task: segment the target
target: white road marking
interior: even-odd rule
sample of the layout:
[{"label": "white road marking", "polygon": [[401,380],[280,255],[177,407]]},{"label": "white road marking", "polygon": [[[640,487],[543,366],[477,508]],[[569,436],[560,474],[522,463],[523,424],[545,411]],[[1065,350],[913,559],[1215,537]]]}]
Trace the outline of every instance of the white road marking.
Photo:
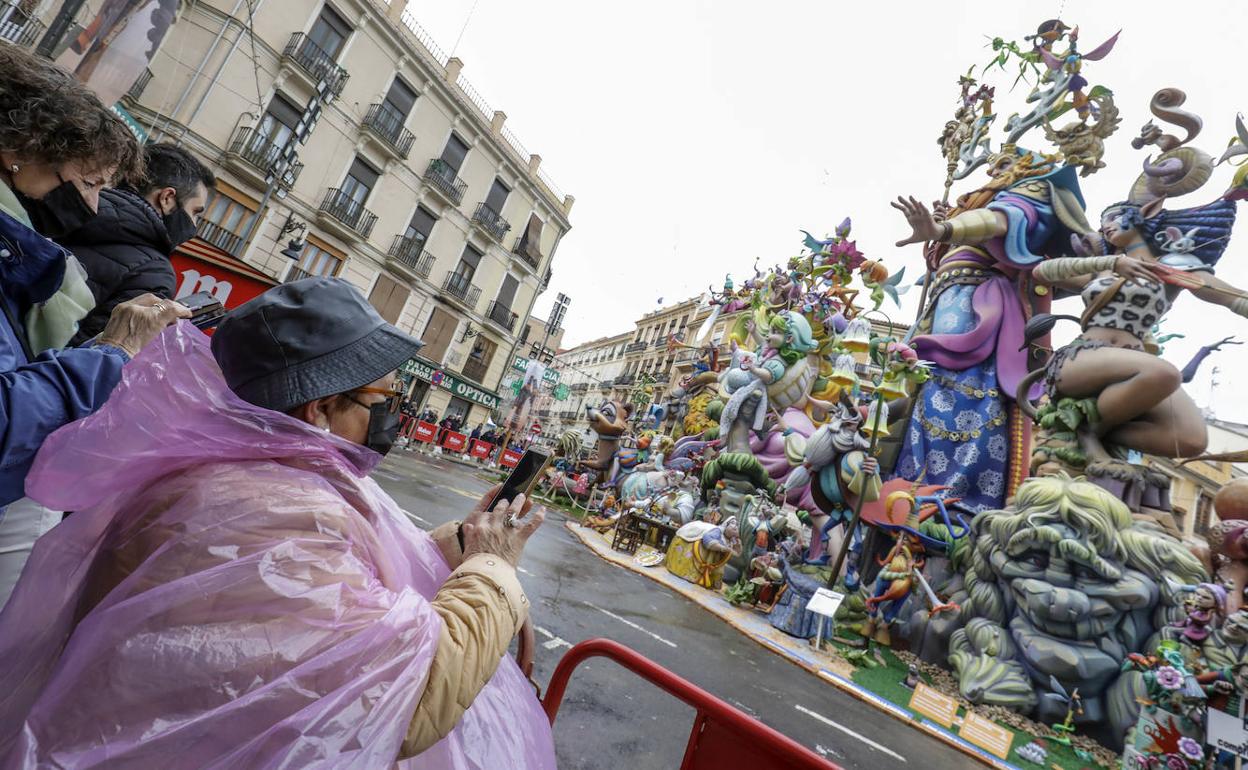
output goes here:
[{"label": "white road marking", "polygon": [[677,648],[676,644],[652,632],[633,622],[610,611],[593,604],[586,602],[586,606],[597,610],[608,616],[621,622],[626,625],[642,632],[662,643],[666,644],[672,648]]},{"label": "white road marking", "polygon": [[571,647],[570,643],[555,635],[550,631],[542,627],[534,625],[535,631],[548,638],[548,641],[544,642],[542,646],[548,650],[552,650],[562,646]]},{"label": "white road marking", "polygon": [[404,510],[403,512],[410,518],[422,524],[427,525],[431,525],[431,522],[409,511]]},{"label": "white road marking", "polygon": [[906,763],[906,758],[886,747],[822,715],[799,704],[794,704],[797,710],[809,716],[866,744],[870,747]]}]

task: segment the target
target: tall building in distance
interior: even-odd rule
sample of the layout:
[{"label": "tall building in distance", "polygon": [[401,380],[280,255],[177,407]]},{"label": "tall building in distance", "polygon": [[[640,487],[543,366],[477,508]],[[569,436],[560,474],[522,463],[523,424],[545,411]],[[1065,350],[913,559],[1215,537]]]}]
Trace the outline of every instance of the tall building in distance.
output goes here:
[{"label": "tall building in distance", "polygon": [[[463,61],[446,55],[396,0],[201,0],[186,4],[150,64],[117,107],[152,141],[178,142],[209,163],[220,180],[197,236],[173,257],[181,294],[210,289],[230,308],[276,282],[311,276],[339,276],[358,286],[386,319],[425,341],[425,349],[404,370],[405,382],[418,403],[473,423],[484,421],[499,404],[498,389],[517,352],[536,298],[547,286],[559,241],[569,231],[573,197],[560,192],[541,167],[542,157],[527,150],[507,126],[507,114],[492,108],[462,75]],[[44,2],[41,16],[9,2],[2,37],[33,46],[61,4]],[[86,27],[95,13],[85,5],[76,23]]]},{"label": "tall building in distance", "polygon": [[560,352],[555,359],[554,367],[559,371],[562,384],[568,387],[569,395],[565,401],[550,401],[541,417],[552,424],[554,435],[570,430],[578,430],[589,440],[588,424],[584,418],[586,407],[596,405],[609,398],[623,398],[628,392],[627,384],[621,381],[625,366],[625,348],[633,336],[633,332],[625,332],[614,336],[597,339]]}]

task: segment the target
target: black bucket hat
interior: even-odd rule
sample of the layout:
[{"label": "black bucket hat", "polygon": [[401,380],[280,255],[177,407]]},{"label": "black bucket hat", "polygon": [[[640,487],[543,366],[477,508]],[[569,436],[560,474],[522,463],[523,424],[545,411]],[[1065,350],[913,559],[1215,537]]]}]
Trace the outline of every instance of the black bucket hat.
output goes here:
[{"label": "black bucket hat", "polygon": [[240,397],[257,406],[284,412],[313,400],[350,391],[373,382],[395,370],[417,353],[424,343],[387,323],[355,287],[340,278],[314,277],[279,285],[230,312],[213,334],[211,349],[230,389]]}]

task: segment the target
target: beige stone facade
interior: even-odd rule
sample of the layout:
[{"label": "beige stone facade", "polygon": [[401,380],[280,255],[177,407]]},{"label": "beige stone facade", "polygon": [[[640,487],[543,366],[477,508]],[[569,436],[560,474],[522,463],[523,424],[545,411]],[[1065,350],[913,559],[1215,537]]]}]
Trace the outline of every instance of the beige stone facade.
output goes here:
[{"label": "beige stone facade", "polygon": [[[413,395],[437,411],[467,411],[466,422],[483,422],[516,353],[535,300],[549,281],[553,256],[568,229],[573,198],[561,193],[506,125],[506,114],[492,109],[461,74],[465,63],[445,55],[396,0],[202,0],[181,4],[180,15],[144,74],[120,103],[155,141],[180,142],[210,164],[220,181],[199,238],[279,281],[311,275],[337,275],[357,285],[389,321],[425,340],[428,363],[463,384],[460,393],[413,378]],[[270,185],[266,173],[305,116],[318,84],[335,95],[319,117],[282,184]],[[61,3],[44,3],[29,25],[48,24]],[[3,36],[34,45],[38,36],[6,27]],[[281,253],[302,232],[295,260]],[[94,13],[87,4],[78,22],[89,22]]]},{"label": "beige stone facade", "polygon": [[[1181,464],[1170,459],[1146,456],[1146,464],[1170,477],[1170,499],[1175,525],[1184,536],[1202,539],[1211,526],[1220,521],[1213,506],[1213,499],[1219,489],[1231,480],[1248,476],[1248,464],[1200,460]],[[1212,454],[1241,451],[1248,442],[1248,425],[1209,418],[1207,425],[1209,442],[1207,451]]]}]

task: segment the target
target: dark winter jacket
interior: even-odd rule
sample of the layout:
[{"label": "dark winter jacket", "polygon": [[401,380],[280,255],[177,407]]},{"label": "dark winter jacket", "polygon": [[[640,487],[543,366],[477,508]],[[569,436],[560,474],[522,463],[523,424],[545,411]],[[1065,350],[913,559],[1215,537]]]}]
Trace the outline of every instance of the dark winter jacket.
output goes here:
[{"label": "dark winter jacket", "polygon": [[[0,205],[0,522],[4,517],[5,507],[24,496],[25,478],[43,441],[55,430],[98,409],[118,382],[128,357],[118,348],[103,346],[80,349],[50,350],[34,356],[21,321],[34,303],[46,301],[59,287],[65,272],[65,252],[12,216]],[[0,202],[10,192],[0,181]]]},{"label": "dark winter jacket", "polygon": [[80,323],[79,331],[70,344],[79,345],[102,331],[115,305],[149,292],[163,298],[172,298],[176,289],[175,275],[168,257],[174,250],[160,214],[137,193],[123,189],[106,189],[101,192],[98,215],[78,230],[60,239],[60,243],[76,256],[88,274],[88,284],[96,300],[96,307]]}]

